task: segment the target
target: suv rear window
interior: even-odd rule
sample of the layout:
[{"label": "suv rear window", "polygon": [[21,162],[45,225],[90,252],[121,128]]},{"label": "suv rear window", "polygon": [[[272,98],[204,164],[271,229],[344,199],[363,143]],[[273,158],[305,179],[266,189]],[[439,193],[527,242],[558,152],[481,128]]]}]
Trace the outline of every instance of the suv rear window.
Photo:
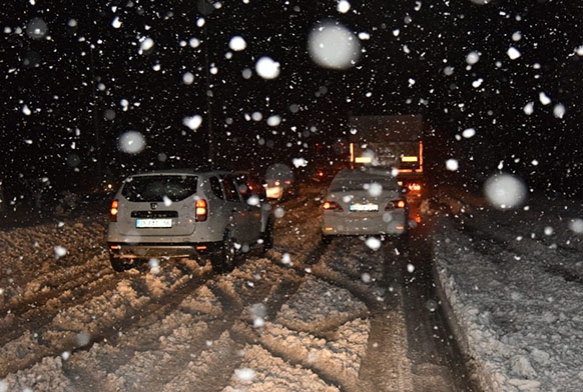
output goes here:
[{"label": "suv rear window", "polygon": [[180,201],[191,195],[196,193],[198,177],[194,176],[164,175],[146,176],[133,177],[125,183],[121,194],[128,200],[134,202],[163,202],[166,198],[174,202]]}]

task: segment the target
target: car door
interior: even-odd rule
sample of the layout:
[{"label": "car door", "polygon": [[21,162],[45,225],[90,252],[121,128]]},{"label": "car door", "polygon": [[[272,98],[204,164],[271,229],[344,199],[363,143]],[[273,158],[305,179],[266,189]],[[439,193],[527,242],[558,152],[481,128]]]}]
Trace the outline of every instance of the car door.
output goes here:
[{"label": "car door", "polygon": [[247,204],[243,199],[238,190],[237,185],[233,177],[225,176],[222,179],[222,184],[224,189],[226,202],[231,214],[231,230],[236,240],[242,243],[252,243],[255,239],[252,231],[251,218],[252,214]]},{"label": "car door", "polygon": [[246,206],[247,214],[247,232],[249,235],[249,242],[256,242],[261,236],[262,212],[262,207],[260,199],[260,190],[256,187],[255,189],[243,178],[238,177],[236,180],[237,188]]}]

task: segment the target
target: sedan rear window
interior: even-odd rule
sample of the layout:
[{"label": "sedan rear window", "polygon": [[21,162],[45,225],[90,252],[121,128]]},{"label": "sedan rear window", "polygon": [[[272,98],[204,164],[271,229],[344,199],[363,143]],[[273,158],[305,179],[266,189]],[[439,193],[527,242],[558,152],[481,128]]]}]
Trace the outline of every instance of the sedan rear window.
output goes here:
[{"label": "sedan rear window", "polygon": [[340,178],[336,179],[331,183],[330,188],[331,191],[351,191],[362,190],[373,184],[379,184],[385,190],[397,190],[398,186],[397,182],[393,178],[381,177],[377,176],[375,177],[371,176],[367,176],[362,178]]},{"label": "sedan rear window", "polygon": [[122,195],[128,200],[134,202],[162,202],[168,199],[173,202],[180,201],[196,193],[198,177],[194,176],[176,176],[165,175],[163,176],[147,176],[133,177],[126,182],[122,190]]}]

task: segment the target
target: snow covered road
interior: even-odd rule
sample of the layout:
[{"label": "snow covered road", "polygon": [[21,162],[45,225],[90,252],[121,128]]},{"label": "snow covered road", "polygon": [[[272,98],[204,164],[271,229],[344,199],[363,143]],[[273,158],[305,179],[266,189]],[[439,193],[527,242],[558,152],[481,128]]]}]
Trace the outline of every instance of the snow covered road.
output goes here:
[{"label": "snow covered road", "polygon": [[[253,254],[229,275],[216,275],[211,268],[189,260],[121,274],[111,271],[104,248],[105,217],[95,213],[49,221],[32,226],[11,227],[0,231],[2,269],[0,277],[0,391],[82,391],[90,389],[108,391],[339,391],[409,391],[464,390],[451,374],[460,370],[442,360],[426,359],[448,349],[451,338],[439,325],[439,302],[432,288],[414,284],[430,271],[419,254],[434,254],[439,287],[451,312],[455,335],[461,345],[474,382],[484,391],[579,391],[583,385],[581,339],[583,335],[581,237],[581,207],[575,202],[532,198],[529,207],[511,211],[492,210],[473,195],[440,195],[441,210],[427,210],[435,224],[435,234],[415,237],[406,256],[388,244],[373,250],[357,239],[333,242],[328,248],[320,245],[317,225],[305,223],[305,216],[318,205],[312,196],[282,207],[275,249],[265,257]],[[435,334],[433,340],[421,340],[423,329]]]},{"label": "snow covered road", "polygon": [[[408,315],[404,314],[402,271],[406,271],[408,260],[389,244],[377,250],[369,249],[361,240],[339,241],[326,247],[320,244],[317,225],[306,223],[305,215],[317,211],[317,200],[309,197],[291,202],[282,207],[275,250],[263,257],[253,253],[229,275],[216,275],[209,266],[191,260],[119,274],[111,271],[104,249],[105,215],[96,220],[95,214],[67,218],[29,227],[14,227],[3,231],[2,312],[7,316],[1,321],[0,390],[67,391],[99,390],[110,391],[212,391],[308,391],[429,390],[427,385],[443,385],[442,390],[452,390],[453,376],[447,363],[430,365],[424,360],[415,363],[423,354],[410,358]],[[434,325],[428,321],[429,339],[447,346],[449,338],[432,337]],[[414,322],[434,312],[426,309],[426,297],[418,306],[422,313]],[[430,342],[432,352],[441,351]]]}]

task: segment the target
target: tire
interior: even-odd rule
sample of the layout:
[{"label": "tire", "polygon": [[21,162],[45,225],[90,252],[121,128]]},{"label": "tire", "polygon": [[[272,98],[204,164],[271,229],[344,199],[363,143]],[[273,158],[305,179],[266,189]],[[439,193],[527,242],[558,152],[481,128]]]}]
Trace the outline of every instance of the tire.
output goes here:
[{"label": "tire", "polygon": [[110,257],[110,262],[113,269],[117,272],[123,272],[131,268],[121,259],[116,257]]},{"label": "tire", "polygon": [[234,269],[236,261],[236,254],[235,241],[230,234],[229,232],[225,233],[223,241],[219,250],[211,256],[212,267],[217,273],[230,272]]},{"label": "tire", "polygon": [[274,223],[273,218],[269,218],[264,232],[262,233],[263,247],[263,253],[266,253],[268,250],[273,249],[274,243]]},{"label": "tire", "polygon": [[395,247],[402,253],[407,252],[409,249],[409,234],[410,233],[406,232],[397,237],[394,241]]},{"label": "tire", "polygon": [[322,243],[327,245],[331,243],[333,238],[332,236],[322,235],[321,237],[321,241]]}]

